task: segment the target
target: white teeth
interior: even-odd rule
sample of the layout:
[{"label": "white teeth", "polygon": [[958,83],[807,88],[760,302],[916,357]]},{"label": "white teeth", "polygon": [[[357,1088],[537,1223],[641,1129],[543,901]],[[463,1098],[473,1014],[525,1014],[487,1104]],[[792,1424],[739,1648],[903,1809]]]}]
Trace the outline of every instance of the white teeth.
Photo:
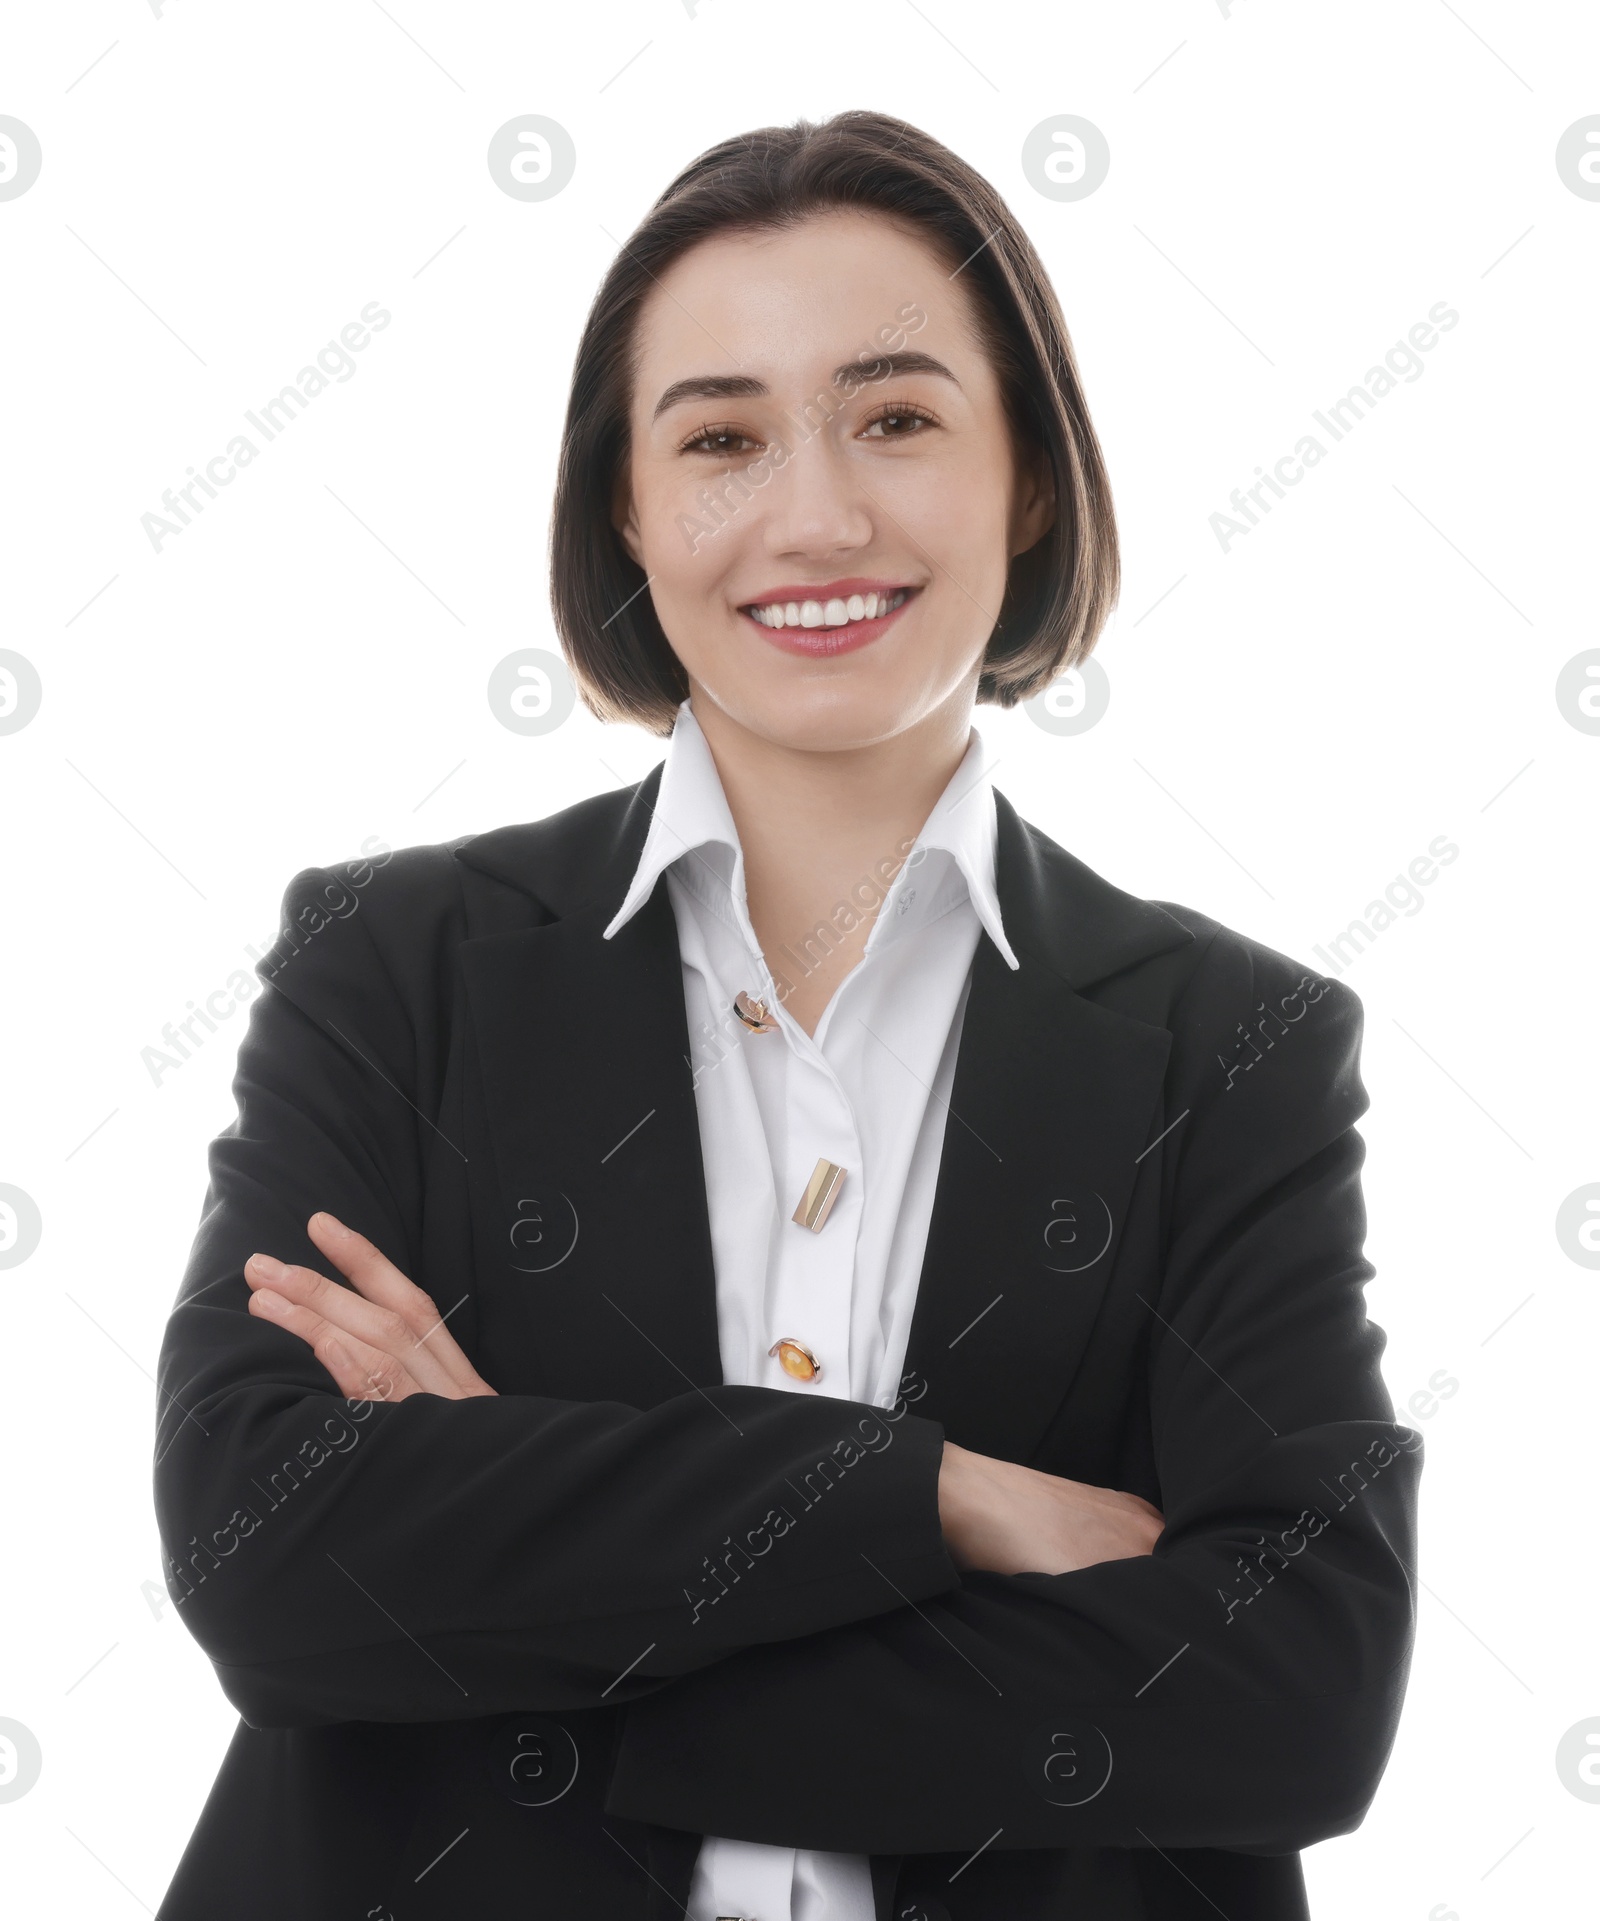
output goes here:
[{"label": "white teeth", "polygon": [[747,609],[761,624],[770,628],[795,627],[841,626],[850,622],[876,618],[897,608],[907,597],[907,590],[902,589],[886,595],[874,593],[831,598],[825,603],[811,598],[802,602],[769,603]]}]

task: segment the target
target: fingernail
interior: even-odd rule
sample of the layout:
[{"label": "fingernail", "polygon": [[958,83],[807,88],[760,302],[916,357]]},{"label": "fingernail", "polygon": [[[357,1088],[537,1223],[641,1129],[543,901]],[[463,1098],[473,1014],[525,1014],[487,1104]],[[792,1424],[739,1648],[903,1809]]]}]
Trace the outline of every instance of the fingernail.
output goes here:
[{"label": "fingernail", "polygon": [[259,1252],[252,1255],[245,1264],[247,1272],[262,1281],[271,1282],[278,1280],[287,1271],[284,1263],[269,1255]]},{"label": "fingernail", "polygon": [[351,1231],[328,1212],[319,1212],[311,1218],[311,1225],[336,1235],[348,1235]]},{"label": "fingernail", "polygon": [[287,1305],[283,1298],[268,1288],[264,1288],[252,1296],[252,1303],[257,1312],[275,1317],[284,1314]]}]

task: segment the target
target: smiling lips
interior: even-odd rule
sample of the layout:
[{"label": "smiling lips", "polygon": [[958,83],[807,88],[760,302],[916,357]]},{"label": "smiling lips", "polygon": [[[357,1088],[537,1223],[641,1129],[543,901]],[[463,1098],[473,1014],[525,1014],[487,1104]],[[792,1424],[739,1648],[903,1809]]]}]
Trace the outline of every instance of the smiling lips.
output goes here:
[{"label": "smiling lips", "polygon": [[761,628],[763,636],[784,651],[813,657],[834,655],[862,647],[877,639],[918,589],[875,585],[861,592],[864,582],[839,581],[809,597],[799,593],[787,598],[782,591],[743,606],[741,611]]}]

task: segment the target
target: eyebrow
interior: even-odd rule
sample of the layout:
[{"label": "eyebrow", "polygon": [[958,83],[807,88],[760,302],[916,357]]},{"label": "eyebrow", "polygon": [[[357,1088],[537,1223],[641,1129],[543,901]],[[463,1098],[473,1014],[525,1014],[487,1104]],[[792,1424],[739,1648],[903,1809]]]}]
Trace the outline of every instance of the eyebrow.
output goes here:
[{"label": "eyebrow", "polygon": [[[851,359],[834,369],[832,384],[838,387],[853,379],[876,382],[914,373],[928,374],[947,379],[960,389],[960,382],[944,363],[923,351],[911,350],[879,355],[872,360]],[[688,377],[670,384],[658,399],[651,421],[672,407],[690,399],[731,399],[769,396],[769,387],[758,377],[746,375],[707,375]]]}]

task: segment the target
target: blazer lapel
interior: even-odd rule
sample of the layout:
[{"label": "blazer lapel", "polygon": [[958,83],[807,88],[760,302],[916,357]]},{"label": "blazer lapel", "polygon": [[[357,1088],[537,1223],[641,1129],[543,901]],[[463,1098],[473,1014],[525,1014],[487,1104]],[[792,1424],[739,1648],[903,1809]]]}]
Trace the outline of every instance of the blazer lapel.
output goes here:
[{"label": "blazer lapel", "polygon": [[[475,1143],[496,1177],[478,1184],[488,1243],[477,1255],[491,1290],[484,1334],[516,1390],[650,1407],[678,1393],[721,1383],[712,1253],[675,920],[663,886],[611,941],[602,937],[636,865],[660,769],[626,795],[604,796],[552,834],[545,822],[478,837],[457,851],[462,863],[533,892],[557,918],[468,938],[460,950],[481,1086],[485,1139]],[[626,798],[622,820],[605,818]]]},{"label": "blazer lapel", "polygon": [[942,1421],[949,1439],[976,1451],[1024,1462],[1072,1386],[1111,1272],[1141,1155],[1150,1144],[1171,1038],[1168,1031],[1099,1005],[1080,990],[1141,958],[1184,945],[1194,937],[1172,916],[1115,888],[1034,829],[998,794],[997,886],[1005,929],[1021,965],[1013,972],[987,937],[980,941],[974,964],[902,1391],[914,1411]]}]

